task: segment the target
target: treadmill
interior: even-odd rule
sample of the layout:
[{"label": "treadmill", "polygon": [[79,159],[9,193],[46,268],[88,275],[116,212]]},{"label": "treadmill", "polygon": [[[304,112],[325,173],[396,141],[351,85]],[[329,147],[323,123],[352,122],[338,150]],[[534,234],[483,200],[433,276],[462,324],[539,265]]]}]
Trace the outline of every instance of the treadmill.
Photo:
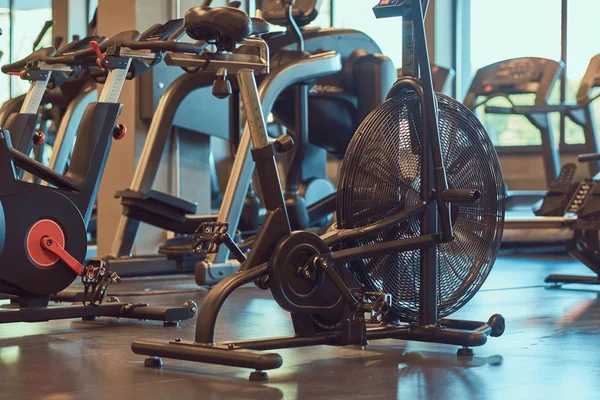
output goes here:
[{"label": "treadmill", "polygon": [[[579,157],[579,163],[585,163],[590,178],[581,182],[575,182],[574,177],[577,167],[574,163],[565,164],[555,180],[547,184],[549,188],[541,203],[532,208],[532,215],[514,214],[506,219],[503,240],[503,246],[519,247],[534,244],[566,244],[567,250],[572,256],[591,268],[590,255],[598,245],[589,240],[590,234],[584,227],[594,226],[595,212],[595,204],[598,200],[596,192],[596,183],[600,181],[600,149],[597,137],[593,103],[600,96],[594,93],[596,88],[600,88],[600,54],[591,59],[580,85],[575,104],[570,104],[499,107],[486,107],[486,112],[497,114],[533,116],[547,119],[551,113],[562,113],[581,128],[584,134],[584,143],[581,151],[586,154]],[[598,228],[589,230],[597,233]],[[555,278],[546,282],[556,282]],[[580,243],[586,242],[585,246]],[[582,247],[586,247],[585,252]]]},{"label": "treadmill", "polygon": [[[539,131],[541,139],[541,146],[529,146],[533,151],[537,150],[541,153],[543,160],[542,169],[547,187],[556,179],[560,170],[560,155],[555,141],[549,112],[546,112],[550,95],[564,67],[562,63],[550,59],[534,57],[526,57],[506,60],[489,65],[478,70],[463,103],[474,112],[486,105],[492,100],[501,97],[507,99],[512,105],[514,96],[527,94],[534,95],[533,106],[518,114],[513,112],[514,108],[500,107],[485,107],[485,112],[489,114],[522,115]],[[507,190],[507,211],[515,211],[525,215],[531,215],[531,207],[545,196],[546,191],[517,191]]]}]

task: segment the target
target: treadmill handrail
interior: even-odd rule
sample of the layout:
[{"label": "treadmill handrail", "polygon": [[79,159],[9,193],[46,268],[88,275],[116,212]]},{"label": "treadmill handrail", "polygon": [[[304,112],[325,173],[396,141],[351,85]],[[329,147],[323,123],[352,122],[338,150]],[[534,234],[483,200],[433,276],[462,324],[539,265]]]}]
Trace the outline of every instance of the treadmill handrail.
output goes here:
[{"label": "treadmill handrail", "polygon": [[487,113],[492,114],[515,115],[547,114],[552,113],[567,113],[578,108],[579,106],[575,104],[559,104],[555,105],[537,105],[515,106],[508,107],[492,106],[486,106],[484,110]]}]

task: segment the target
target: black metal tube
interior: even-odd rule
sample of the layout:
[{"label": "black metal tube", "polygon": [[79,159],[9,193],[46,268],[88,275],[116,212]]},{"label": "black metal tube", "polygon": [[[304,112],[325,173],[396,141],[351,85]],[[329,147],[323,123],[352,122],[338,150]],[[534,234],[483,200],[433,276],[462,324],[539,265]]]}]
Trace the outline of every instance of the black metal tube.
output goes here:
[{"label": "black metal tube", "polygon": [[600,160],[600,153],[594,153],[590,154],[583,154],[578,156],[578,162],[582,162],[580,163],[587,162],[591,162]]},{"label": "black metal tube", "polygon": [[309,127],[308,114],[308,85],[300,84],[296,86],[295,98],[295,116],[296,122],[295,127],[294,146],[294,150],[288,170],[286,178],[286,197],[296,197],[298,194],[298,188],[301,178],[302,166],[309,138],[308,125]]},{"label": "black metal tube", "polygon": [[240,94],[238,90],[233,90],[229,98],[229,122],[230,120],[229,133],[230,147],[231,157],[234,158],[237,152],[239,146],[240,140],[240,129],[241,125],[240,120]]},{"label": "black metal tube", "polygon": [[287,212],[281,188],[277,166],[274,155],[275,155],[274,146],[270,144],[262,148],[256,148],[251,150],[252,156],[255,162],[255,166],[257,173],[264,203],[267,211],[274,211],[280,208],[285,214],[287,220]]},{"label": "black metal tube", "polygon": [[174,343],[166,341],[148,340],[138,340],[133,343],[131,348],[134,353],[156,357],[165,357],[175,359],[213,364],[224,365],[261,370],[267,370],[279,368],[282,364],[283,360],[279,354],[250,351],[241,349],[237,350],[198,344]]},{"label": "black metal tube", "polygon": [[480,200],[481,196],[481,192],[479,190],[471,189],[449,189],[443,192],[443,197],[446,202],[465,203],[474,203]]},{"label": "black metal tube", "polygon": [[424,146],[425,150],[429,147],[432,154],[432,161],[434,185],[436,192],[436,199],[441,227],[441,232],[445,241],[451,241],[453,236],[448,204],[443,200],[443,192],[448,189],[446,174],[443,162],[439,132],[437,106],[437,102],[433,88],[432,77],[424,24],[424,18],[421,0],[412,2],[413,19],[413,23],[415,31],[415,44],[421,79],[423,90],[422,104],[424,129],[429,135],[429,146]]},{"label": "black metal tube", "polygon": [[412,11],[408,11],[403,17],[402,26],[402,76],[417,77],[419,76],[418,64],[416,56],[416,51],[414,39],[414,28],[412,15]]},{"label": "black metal tube", "polygon": [[175,307],[171,308],[142,306],[142,307],[134,305],[125,305],[122,310],[122,317],[144,320],[166,321],[171,322],[186,320],[194,317],[197,310],[195,303],[193,306]]},{"label": "black metal tube", "polygon": [[[567,75],[568,41],[568,0],[561,0],[561,60],[564,64],[564,67],[561,73],[560,103],[563,104],[566,102],[567,85]],[[560,135],[559,146],[566,141],[566,116],[565,112],[560,112]]]},{"label": "black metal tube", "polygon": [[370,340],[395,338],[393,339],[411,340],[425,342],[439,343],[471,347],[484,345],[487,341],[487,336],[484,332],[478,331],[464,330],[435,327],[427,327],[408,325],[409,326],[395,327],[372,328],[367,330],[367,339]]},{"label": "black metal tube", "polygon": [[232,344],[246,349],[255,350],[270,350],[286,348],[292,348],[322,345],[331,345],[335,344],[338,338],[339,333],[330,333],[306,337],[298,336],[279,337],[245,341],[225,342],[221,344],[227,345]]},{"label": "black metal tube", "polygon": [[487,323],[479,321],[462,320],[452,319],[440,319],[438,322],[441,326],[452,329],[471,330],[479,330],[488,326]]},{"label": "black metal tube", "polygon": [[[295,116],[296,122],[295,131],[295,144],[293,153],[286,178],[286,197],[293,198],[298,195],[298,187],[301,177],[302,164],[308,142],[308,86],[303,84],[298,84],[295,93]],[[297,50],[302,53],[305,47],[304,40],[301,30],[297,24],[293,17],[293,7],[296,0],[287,0],[288,4],[286,11],[286,15],[288,24],[288,31],[292,32],[296,38],[297,42]]]},{"label": "black metal tube", "polygon": [[336,263],[341,263],[396,253],[432,247],[435,251],[435,246],[441,243],[439,234],[428,234],[419,236],[412,238],[389,241],[342,250],[336,251],[332,253],[330,259]]},{"label": "black metal tube", "polygon": [[354,240],[363,237],[365,237],[376,234],[389,228],[425,211],[427,207],[427,203],[423,202],[413,207],[406,209],[391,216],[375,224],[360,228],[350,229],[340,231],[340,233],[334,236],[331,236],[325,239],[325,243],[330,247],[341,242]]},{"label": "black metal tube", "polygon": [[214,343],[214,333],[218,314],[223,304],[227,298],[234,290],[263,276],[267,273],[267,265],[265,264],[247,271],[238,272],[223,279],[209,292],[201,306],[198,315],[196,326],[195,341],[198,343],[205,343],[209,344]]},{"label": "black metal tube", "polygon": [[312,260],[315,268],[319,268],[323,270],[329,278],[334,284],[350,308],[354,309],[358,302],[348,288],[344,282],[332,267],[332,265],[327,261],[326,257],[318,257]]}]

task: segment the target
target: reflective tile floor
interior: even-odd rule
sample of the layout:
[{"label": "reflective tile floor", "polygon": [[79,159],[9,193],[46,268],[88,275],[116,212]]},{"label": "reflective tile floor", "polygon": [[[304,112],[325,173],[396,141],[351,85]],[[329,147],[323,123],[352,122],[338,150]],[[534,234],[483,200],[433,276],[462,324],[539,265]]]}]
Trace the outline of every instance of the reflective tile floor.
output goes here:
[{"label": "reflective tile floor", "polygon": [[[193,339],[195,320],[188,321],[180,328],[165,327],[157,323],[106,319],[90,322],[75,320],[28,324],[20,323],[3,325],[0,329],[0,399],[144,399],[350,399],[600,399],[600,287],[582,286],[559,289],[546,289],[541,282],[549,272],[586,274],[588,270],[566,258],[503,257],[498,262],[485,286],[468,305],[454,316],[459,318],[485,320],[494,313],[502,313],[507,319],[507,331],[501,338],[491,338],[485,346],[475,349],[475,358],[466,361],[456,357],[456,347],[390,340],[374,341],[365,350],[357,347],[333,348],[324,346],[280,351],[285,361],[281,369],[269,372],[270,380],[266,383],[249,382],[247,370],[165,359],[163,369],[145,369],[143,363],[144,357],[133,354],[129,346],[135,338]],[[237,339],[292,334],[289,318],[264,291],[248,287],[240,290],[226,303],[218,323],[217,340]],[[207,291],[196,287],[190,278],[175,277],[124,282],[112,289],[123,299],[160,305],[179,305],[189,298],[201,303]],[[174,288],[184,289],[181,293],[172,294]]]}]

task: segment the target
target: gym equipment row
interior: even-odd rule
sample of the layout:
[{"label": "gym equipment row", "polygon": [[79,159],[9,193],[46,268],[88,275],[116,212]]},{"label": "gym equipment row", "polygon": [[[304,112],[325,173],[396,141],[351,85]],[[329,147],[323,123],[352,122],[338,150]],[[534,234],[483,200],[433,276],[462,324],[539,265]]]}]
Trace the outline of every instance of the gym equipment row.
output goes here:
[{"label": "gym equipment row", "polygon": [[[17,300],[22,309],[0,314],[19,322],[109,315],[174,322],[198,315],[196,343],[137,341],[132,348],[138,353],[255,368],[252,378],[266,378],[264,371],[281,366],[281,357],[256,351],[321,344],[366,344],[367,340],[390,338],[431,341],[461,346],[460,355],[472,354],[471,347],[483,345],[489,336],[501,336],[505,321],[499,314],[482,323],[445,318],[463,306],[480,289],[494,262],[501,238],[504,204],[504,187],[497,157],[483,127],[467,107],[446,96],[434,94],[423,21],[428,2],[381,3],[374,9],[378,18],[403,16],[407,37],[415,37],[414,42],[404,41],[402,78],[369,38],[354,30],[329,51],[322,42],[342,35],[304,34],[300,28],[314,19],[315,2],[265,2],[262,11],[270,19],[252,18],[236,7],[195,7],[183,19],[155,25],[142,34],[130,30],[110,38],[90,37],[58,52],[45,48],[22,61],[3,66],[3,72],[17,73],[33,83],[24,99],[30,124],[14,125],[20,114],[6,120],[2,136],[3,223],[1,291]],[[220,212],[215,216],[191,218],[186,203],[163,194],[122,192],[126,218],[151,218],[172,228],[174,220],[161,209],[184,209],[181,233],[191,233],[190,247],[206,264],[221,253],[226,264],[228,251],[239,262],[221,277],[200,308],[191,302],[180,309],[163,310],[105,300],[109,284],[121,280],[109,262],[99,259],[85,264],[88,224],[112,140],[123,138],[127,128],[116,122],[121,109],[118,99],[124,80],[135,78],[162,61],[199,77],[199,86],[212,85],[213,96],[229,100],[231,110],[244,109],[245,126],[240,137],[242,115],[233,112],[232,141],[236,142],[233,175],[226,188]],[[39,105],[50,79],[60,87],[60,76],[75,76],[82,72],[105,82],[97,102],[89,104],[83,114],[67,172],[62,174],[27,156],[36,138]],[[297,336],[214,346],[214,326],[221,305],[235,289],[251,282],[271,292],[280,306],[291,313]],[[329,152],[343,158],[338,188],[307,206],[303,161]],[[266,211],[253,213],[254,230],[237,242],[228,232],[236,232],[255,167]],[[51,299],[63,300],[69,296],[61,292],[80,275],[85,289],[82,306],[46,307]],[[270,139],[264,117],[272,112],[289,132]],[[276,155],[290,155],[285,189],[280,184]],[[150,138],[147,152],[162,150],[165,132],[162,139]],[[269,37],[270,23],[287,27],[286,34]],[[473,168],[473,153],[488,157],[483,168]],[[317,90],[333,83],[344,84],[344,91]],[[371,49],[358,50],[351,40],[371,44]],[[185,32],[195,43],[177,42]],[[145,186],[149,189],[155,173],[151,168]],[[29,172],[35,179],[24,180],[21,171]],[[310,103],[309,88],[318,94]],[[11,137],[23,147],[13,148]],[[334,212],[336,224],[327,223]],[[146,364],[158,365],[157,357]]]},{"label": "gym equipment row", "polygon": [[[1,69],[33,82],[18,111],[1,121],[0,152],[1,205],[0,249],[0,293],[10,297],[19,309],[0,312],[0,322],[35,321],[63,318],[107,316],[157,320],[172,323],[197,316],[195,342],[140,339],[131,346],[135,353],[149,356],[145,366],[160,366],[162,357],[255,369],[250,379],[267,379],[265,371],[282,366],[276,349],[320,345],[365,345],[370,339],[402,339],[459,345],[458,355],[472,355],[472,348],[504,333],[504,318],[496,313],[485,322],[448,319],[477,293],[492,269],[501,244],[504,226],[519,228],[533,223],[534,218],[505,219],[505,209],[522,198],[545,198],[536,212],[540,226],[561,226],[573,232],[569,252],[594,269],[598,248],[598,228],[595,224],[595,178],[573,183],[574,165],[567,165],[546,194],[507,193],[495,148],[473,111],[484,105],[487,113],[524,115],[541,132],[547,178],[558,175],[558,163],[548,114],[561,111],[584,128],[589,154],[579,158],[597,172],[598,154],[591,105],[598,61],[592,60],[575,105],[548,105],[548,96],[562,69],[561,63],[539,58],[511,59],[479,70],[464,103],[434,92],[434,70],[437,74],[436,87],[452,75],[450,71],[430,65],[423,22],[429,1],[382,1],[373,9],[377,18],[403,17],[403,70],[399,73],[368,35],[349,29],[305,29],[316,17],[317,1],[263,1],[261,18],[251,18],[238,6],[211,8],[208,4],[188,10],[184,18],[153,26],[144,32],[126,31],[107,39],[97,35],[73,42],[58,50],[45,48]],[[213,96],[229,103],[229,138],[234,151],[233,168],[217,214],[195,216],[196,204],[151,189],[177,108],[193,90],[211,87]],[[161,62],[186,71],[167,90],[160,101],[131,187],[118,193],[124,210],[111,254],[86,262],[89,224],[112,141],[121,139],[128,131],[118,120],[122,105],[118,101],[125,79],[135,79]],[[221,306],[236,289],[251,283],[271,293],[277,304],[291,314],[295,336],[215,343],[214,330]],[[197,284],[215,284],[200,307],[190,301],[180,308],[164,309],[120,302],[107,296],[109,286],[124,277],[195,270]],[[81,95],[90,81],[105,83],[97,101],[86,105],[74,134],[62,133],[55,141],[57,158],[68,160],[68,166],[44,165],[28,155],[45,140],[39,109],[48,91],[73,83]],[[159,256],[132,256],[136,235],[142,221],[179,234],[162,248]],[[536,95],[534,106],[491,107],[489,99],[527,93]],[[327,178],[325,167],[328,155],[342,159],[337,189]],[[548,277],[548,282],[598,282],[598,278]],[[78,276],[83,282],[84,294],[62,293]],[[271,113],[284,132],[272,133],[265,120]],[[81,306],[49,307],[50,301],[82,301]],[[63,153],[61,141],[74,141],[73,149]],[[286,28],[283,33],[269,33],[271,24]],[[279,169],[285,163],[285,185],[281,185]],[[63,113],[61,123],[75,117]],[[251,183],[255,171],[260,188]],[[195,43],[180,42],[185,34]]]}]

